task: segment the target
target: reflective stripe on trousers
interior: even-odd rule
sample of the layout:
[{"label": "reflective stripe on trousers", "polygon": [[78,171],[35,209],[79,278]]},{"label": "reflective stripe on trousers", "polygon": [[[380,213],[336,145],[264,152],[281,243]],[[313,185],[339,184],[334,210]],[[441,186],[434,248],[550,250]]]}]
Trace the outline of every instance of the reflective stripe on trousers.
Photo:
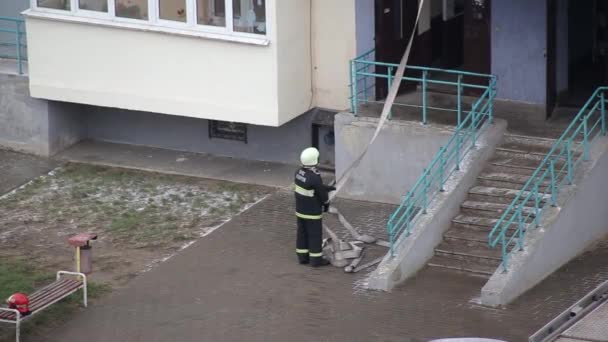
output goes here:
[{"label": "reflective stripe on trousers", "polygon": [[312,220],[318,220],[322,219],[322,215],[311,215],[301,214],[297,212],[296,211],[296,215],[298,218]]}]

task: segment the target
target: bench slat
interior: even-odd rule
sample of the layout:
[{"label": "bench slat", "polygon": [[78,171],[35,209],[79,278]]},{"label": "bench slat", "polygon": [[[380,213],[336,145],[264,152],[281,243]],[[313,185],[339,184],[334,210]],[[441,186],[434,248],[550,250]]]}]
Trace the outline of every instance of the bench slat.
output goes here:
[{"label": "bench slat", "polygon": [[41,298],[33,303],[30,303],[30,311],[34,312],[59,298],[63,298],[79,289],[81,287],[81,283],[77,283],[75,284],[71,284],[71,286],[64,286],[51,293],[49,293],[43,298]]},{"label": "bench slat", "polygon": [[[74,279],[61,279],[56,281],[33,293],[30,298],[30,311],[33,313],[56,300],[61,299],[83,287],[84,282]],[[16,319],[15,313],[6,311],[0,311],[0,319],[15,321]]]}]

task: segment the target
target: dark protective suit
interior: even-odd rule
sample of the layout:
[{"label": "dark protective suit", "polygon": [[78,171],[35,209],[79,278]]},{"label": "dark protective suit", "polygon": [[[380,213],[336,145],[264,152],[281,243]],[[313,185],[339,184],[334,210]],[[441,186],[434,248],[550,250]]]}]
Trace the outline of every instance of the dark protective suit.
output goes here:
[{"label": "dark protective suit", "polygon": [[296,216],[298,225],[296,251],[300,264],[305,264],[310,262],[311,266],[320,266],[328,263],[322,258],[322,213],[329,208],[328,195],[329,191],[335,190],[336,188],[324,185],[321,176],[315,167],[302,167],[296,172],[295,179]]}]

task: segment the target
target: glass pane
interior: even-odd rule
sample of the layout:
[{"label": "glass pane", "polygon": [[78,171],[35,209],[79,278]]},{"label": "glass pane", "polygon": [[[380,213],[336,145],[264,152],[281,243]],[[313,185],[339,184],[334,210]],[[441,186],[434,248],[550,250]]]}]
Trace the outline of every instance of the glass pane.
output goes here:
[{"label": "glass pane", "polygon": [[159,0],[159,15],[160,19],[167,20],[182,22],[187,22],[187,17],[186,0]]},{"label": "glass pane", "polygon": [[225,0],[197,0],[197,23],[200,25],[220,26],[224,27],[226,25],[225,14]]},{"label": "glass pane", "polygon": [[79,0],[79,8],[83,10],[95,11],[102,12],[108,12],[108,1],[106,0]]},{"label": "glass pane", "polygon": [[117,17],[147,20],[148,18],[148,4],[147,0],[115,0],[116,6],[115,11]]},{"label": "glass pane", "polygon": [[234,31],[239,32],[244,32],[258,34],[266,34],[266,11],[265,0],[233,0]]},{"label": "glass pane", "polygon": [[65,10],[70,10],[70,0],[37,0],[37,6],[43,8],[47,8]]}]

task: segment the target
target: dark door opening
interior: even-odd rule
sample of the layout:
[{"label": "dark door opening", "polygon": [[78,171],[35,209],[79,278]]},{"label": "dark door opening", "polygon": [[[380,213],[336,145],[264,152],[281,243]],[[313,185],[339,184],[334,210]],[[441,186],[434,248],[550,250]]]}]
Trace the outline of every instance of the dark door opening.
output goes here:
[{"label": "dark door opening", "polygon": [[[399,63],[404,53],[415,23],[418,6],[418,0],[375,0],[375,57],[377,61],[387,63]],[[385,98],[388,94],[388,79],[376,79],[376,95],[378,99]],[[417,85],[413,82],[401,82],[400,92],[414,90]],[[416,39],[414,40],[408,64],[415,64],[416,59],[415,54]],[[388,67],[378,66],[375,73],[382,74],[388,74]],[[416,75],[409,70],[406,75],[412,76]],[[396,70],[396,68],[392,70],[393,75]]]},{"label": "dark door opening", "polygon": [[608,83],[608,3],[604,1],[583,1],[569,0],[567,11],[567,31],[568,35],[567,40],[568,45],[567,54],[568,58],[567,77],[567,89],[562,89],[558,97],[559,107],[567,107],[580,108],[588,99],[596,88]]},{"label": "dark door opening", "polygon": [[547,118],[551,116],[555,106],[557,94],[557,69],[556,65],[557,61],[556,47],[557,33],[557,0],[547,0],[547,31],[546,54],[547,77],[546,80],[547,83],[546,88],[546,114]]},{"label": "dark door opening", "polygon": [[[464,10],[464,62],[463,69],[466,71],[485,74],[491,74],[491,0],[467,0]],[[476,77],[465,77],[465,82],[475,84],[484,84],[485,79]],[[469,89],[464,93],[471,94],[479,94],[480,90]]]}]

